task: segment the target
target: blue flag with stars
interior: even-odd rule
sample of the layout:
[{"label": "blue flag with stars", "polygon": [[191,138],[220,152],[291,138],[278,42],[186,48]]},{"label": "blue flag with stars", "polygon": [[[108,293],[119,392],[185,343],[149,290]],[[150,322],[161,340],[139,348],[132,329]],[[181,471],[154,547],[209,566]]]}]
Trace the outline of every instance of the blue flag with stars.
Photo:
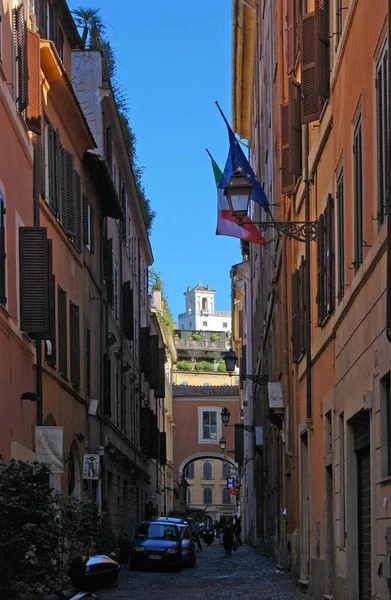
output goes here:
[{"label": "blue flag with stars", "polygon": [[261,185],[255,175],[245,155],[228,122],[217,103],[216,103],[222,115],[227,127],[229,136],[230,148],[227,163],[224,171],[223,178],[227,183],[231,175],[237,169],[246,176],[248,180],[253,186],[251,197],[251,199],[267,211],[269,204],[266,195]]}]

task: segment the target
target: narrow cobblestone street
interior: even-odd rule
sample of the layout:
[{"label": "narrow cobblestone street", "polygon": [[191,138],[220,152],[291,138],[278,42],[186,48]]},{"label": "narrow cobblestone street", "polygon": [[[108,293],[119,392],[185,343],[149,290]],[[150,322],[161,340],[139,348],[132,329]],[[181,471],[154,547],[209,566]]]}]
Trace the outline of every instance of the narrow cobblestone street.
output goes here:
[{"label": "narrow cobblestone street", "polygon": [[197,552],[197,565],[195,569],[184,569],[180,572],[150,571],[130,571],[124,566],[122,570],[119,588],[100,591],[97,595],[103,600],[165,600],[181,597],[191,600],[226,600],[242,598],[248,600],[310,600],[310,596],[301,592],[295,585],[289,574],[278,570],[274,564],[267,558],[258,554],[254,548],[246,546],[242,547],[230,556],[225,556],[222,546],[217,545],[203,546],[203,552]]}]

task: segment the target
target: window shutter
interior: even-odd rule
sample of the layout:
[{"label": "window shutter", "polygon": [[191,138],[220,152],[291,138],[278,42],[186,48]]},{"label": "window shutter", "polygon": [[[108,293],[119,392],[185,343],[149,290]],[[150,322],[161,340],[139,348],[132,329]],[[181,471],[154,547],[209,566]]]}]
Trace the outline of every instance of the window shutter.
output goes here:
[{"label": "window shutter", "polygon": [[46,38],[46,0],[36,0],[37,20],[37,25],[42,38]]},{"label": "window shutter", "polygon": [[23,112],[26,108],[28,104],[28,70],[27,66],[28,60],[27,48],[28,44],[27,31],[27,26],[24,17],[24,13],[23,2],[16,11],[16,29],[17,51],[18,73],[18,108],[19,112]]},{"label": "window shutter", "polygon": [[160,432],[159,437],[159,461],[162,466],[166,465],[167,461],[166,439],[166,432]]},{"label": "window shutter", "polygon": [[49,288],[48,292],[49,304],[49,315],[50,327],[49,332],[45,339],[51,343],[51,351],[49,355],[47,344],[46,346],[45,357],[46,362],[53,366],[56,364],[56,313],[55,306],[56,302],[55,291],[55,277],[53,273],[53,245],[52,240],[48,240],[48,280]]},{"label": "window shutter", "polygon": [[53,42],[58,52],[60,52],[59,42],[60,38],[59,23],[59,14],[56,6],[53,4],[51,5],[50,24],[50,38]]},{"label": "window shutter", "polygon": [[317,297],[318,311],[318,325],[320,326],[324,319],[324,305],[325,301],[324,294],[324,279],[325,275],[324,271],[325,237],[325,222],[324,215],[321,215],[318,220],[317,227],[318,234],[317,241],[317,275],[318,293]]},{"label": "window shutter", "polygon": [[244,429],[243,424],[235,424],[235,462],[240,466],[242,466],[244,461]]},{"label": "window shutter", "polygon": [[316,39],[316,92],[322,105],[324,100],[329,97],[330,89],[330,49],[329,38],[330,34],[329,11],[329,0],[316,0],[315,3]]},{"label": "window shutter", "polygon": [[363,209],[362,186],[362,128],[361,117],[356,124],[354,135],[354,145],[353,149],[354,159],[354,212],[355,240],[354,244],[355,254],[354,258],[355,264],[355,270],[356,272],[363,260]]},{"label": "window shutter", "polygon": [[133,290],[130,286],[130,281],[123,282],[123,330],[125,338],[129,340],[134,340],[134,325]]},{"label": "window shutter", "polygon": [[86,357],[85,361],[86,367],[86,386],[85,384],[87,398],[91,398],[91,338],[90,329],[86,328]]},{"label": "window shutter", "polygon": [[65,200],[64,181],[64,171],[65,173],[64,157],[60,140],[59,130],[56,130],[54,139],[55,143],[55,150],[54,169],[53,178],[55,182],[56,206],[56,214],[65,227],[65,208],[64,204]]},{"label": "window shutter", "polygon": [[[47,126],[48,154],[48,169],[49,189],[45,191],[49,194],[49,204],[56,217],[58,213],[57,198],[57,185],[56,181],[57,163],[57,134],[50,122]],[[62,172],[62,168],[61,170],[58,172]]]},{"label": "window shutter", "polygon": [[58,285],[58,347],[59,367],[59,371],[62,376],[66,378],[68,373],[67,370],[67,296],[65,291]]},{"label": "window shutter", "polygon": [[294,177],[290,170],[291,166],[291,152],[290,147],[289,120],[289,114],[290,111],[288,102],[281,107],[281,133],[282,155],[282,162],[281,166],[282,178],[282,189],[283,193],[291,192],[294,188]]},{"label": "window shutter", "polygon": [[157,335],[153,335],[149,337],[150,341],[150,388],[154,389],[158,388],[159,384],[159,340]]},{"label": "window shutter", "polygon": [[75,240],[76,238],[77,221],[76,214],[76,198],[75,189],[74,166],[74,155],[63,147],[64,171],[64,202],[65,216],[63,224],[68,236]]},{"label": "window shutter", "polygon": [[106,283],[107,289],[107,299],[109,304],[112,304],[113,300],[114,285],[113,280],[113,254],[112,239],[110,238],[107,242],[106,250],[107,254],[107,279]]},{"label": "window shutter", "polygon": [[326,239],[325,266],[325,279],[326,283],[325,298],[325,307],[326,317],[332,314],[334,310],[335,284],[335,247],[334,224],[334,200],[331,194],[329,194],[325,215]]},{"label": "window shutter", "polygon": [[91,253],[94,253],[95,249],[95,210],[93,205],[90,205],[90,249]]},{"label": "window shutter", "polygon": [[345,276],[345,260],[344,231],[345,225],[344,223],[345,219],[344,214],[344,173],[342,169],[338,177],[337,186],[337,220],[338,242],[338,298],[340,302],[344,296]]},{"label": "window shutter", "polygon": [[164,348],[158,348],[158,371],[157,386],[155,387],[154,394],[155,398],[165,398],[165,361],[166,357]]},{"label": "window shutter", "polygon": [[108,353],[105,353],[103,358],[104,378],[104,407],[103,405],[104,414],[110,417],[111,415],[111,361]]},{"label": "window shutter", "polygon": [[290,161],[289,168],[291,173],[298,177],[302,176],[302,133],[301,110],[301,88],[300,84],[291,78],[290,81],[290,86],[289,117],[288,121],[289,125],[289,130],[288,134],[289,138],[289,153]]},{"label": "window shutter", "polygon": [[0,304],[6,305],[6,258],[5,235],[5,209],[4,200],[0,194]]},{"label": "window shutter", "polygon": [[321,100],[317,93],[316,84],[317,80],[316,69],[316,24],[315,11],[302,16],[301,36],[302,66],[302,107],[301,114],[303,123],[308,123],[319,119],[322,106]]},{"label": "window shutter", "polygon": [[287,64],[287,74],[289,74],[293,71],[295,64],[295,15],[294,10],[295,0],[287,0]]},{"label": "window shutter", "polygon": [[43,227],[19,227],[20,289],[21,329],[29,335],[37,339],[45,339],[50,330],[49,309],[48,253],[47,230]]},{"label": "window shutter", "polygon": [[300,356],[305,353],[306,349],[306,336],[308,323],[306,317],[306,296],[307,274],[306,262],[302,255],[298,276],[299,304],[299,317],[298,321],[299,345],[299,350]]},{"label": "window shutter", "polygon": [[27,46],[28,82],[28,105],[26,113],[26,122],[30,130],[39,135],[41,134],[41,91],[40,68],[40,38],[38,34],[29,29],[27,31],[28,42]]},{"label": "window shutter", "polygon": [[142,373],[144,373],[146,381],[149,381],[150,375],[150,353],[151,349],[150,338],[150,327],[140,327],[140,369]]},{"label": "window shutter", "polygon": [[76,218],[76,235],[75,246],[79,253],[82,253],[83,245],[82,239],[83,235],[82,226],[83,228],[82,219],[82,209],[81,186],[81,182],[79,173],[75,169],[74,174],[74,184],[75,196]]},{"label": "window shutter", "polygon": [[48,133],[47,126],[43,120],[42,133],[39,146],[40,148],[40,183],[39,181],[40,189],[40,193],[46,201],[48,199],[46,187],[46,171],[47,167],[46,162],[49,149],[48,148],[48,138],[47,140]]},{"label": "window shutter", "polygon": [[141,407],[140,412],[140,437],[141,449],[148,457],[150,453],[151,439],[151,428],[152,422],[151,417],[151,413],[150,409],[145,407]]},{"label": "window shutter", "polygon": [[83,241],[84,245],[88,246],[89,244],[89,204],[88,199],[84,194],[83,196]]},{"label": "window shutter", "polygon": [[71,381],[75,386],[80,387],[80,322],[79,307],[70,301],[70,363]]},{"label": "window shutter", "polygon": [[157,423],[157,415],[150,409],[151,429],[151,440],[149,458],[154,459],[158,459],[159,455],[159,433]]},{"label": "window shutter", "polygon": [[300,354],[299,323],[299,271],[297,270],[291,274],[291,286],[292,308],[292,335],[291,339],[292,343],[292,358],[293,362],[297,362],[300,358]]}]

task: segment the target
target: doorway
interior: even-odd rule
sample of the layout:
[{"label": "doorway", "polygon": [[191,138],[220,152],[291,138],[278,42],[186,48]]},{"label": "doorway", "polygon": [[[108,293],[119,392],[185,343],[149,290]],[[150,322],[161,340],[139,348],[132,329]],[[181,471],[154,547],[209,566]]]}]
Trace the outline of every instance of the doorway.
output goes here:
[{"label": "doorway", "polygon": [[358,563],[359,585],[359,600],[371,600],[371,494],[370,443],[370,419],[368,410],[364,415],[357,420],[354,425],[354,446],[357,462],[357,496],[358,538]]}]

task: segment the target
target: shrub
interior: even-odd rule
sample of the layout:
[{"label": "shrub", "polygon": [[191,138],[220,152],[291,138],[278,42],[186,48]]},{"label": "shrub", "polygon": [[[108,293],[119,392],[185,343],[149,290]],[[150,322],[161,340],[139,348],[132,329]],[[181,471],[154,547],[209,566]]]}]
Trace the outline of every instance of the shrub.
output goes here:
[{"label": "shrub", "polygon": [[185,371],[191,370],[193,369],[193,365],[192,362],[184,360],[180,360],[182,361],[178,361],[177,366],[178,369],[183,370],[187,370]]},{"label": "shrub", "polygon": [[220,360],[219,362],[218,369],[219,372],[227,372],[226,365],[224,360]]},{"label": "shrub", "polygon": [[192,335],[192,339],[195,340],[199,340],[201,339],[201,335],[197,333],[195,333]]},{"label": "shrub", "polygon": [[214,370],[213,363],[211,363],[207,361],[202,361],[197,363],[196,362],[195,369],[198,370],[212,371]]},{"label": "shrub", "polygon": [[210,340],[213,342],[214,342],[219,340],[219,336],[217,334],[213,334],[210,336]]}]

